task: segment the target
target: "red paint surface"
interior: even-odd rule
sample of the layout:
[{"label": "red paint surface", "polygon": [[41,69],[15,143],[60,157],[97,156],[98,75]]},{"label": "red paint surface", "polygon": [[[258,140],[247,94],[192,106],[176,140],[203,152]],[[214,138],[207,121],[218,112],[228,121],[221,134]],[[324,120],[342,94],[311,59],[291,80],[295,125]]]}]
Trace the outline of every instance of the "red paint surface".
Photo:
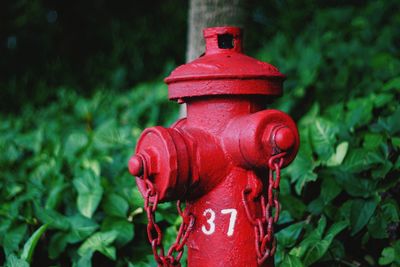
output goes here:
[{"label": "red paint surface", "polygon": [[295,144],[296,140],[295,135],[294,135],[292,130],[287,127],[283,127],[277,130],[276,131],[274,137],[275,143],[279,149],[280,148],[282,150],[287,150],[289,149]]},{"label": "red paint surface", "polygon": [[[256,253],[254,228],[247,218],[242,201],[242,193],[245,188],[251,188],[250,207],[255,217],[260,216],[259,195],[267,189],[268,160],[273,155],[285,151],[284,167],[295,158],[300,143],[296,125],[288,115],[276,110],[264,110],[266,101],[281,94],[284,76],[273,66],[256,60],[242,54],[242,36],[239,28],[229,27],[218,27],[204,30],[207,51],[204,56],[186,65],[178,67],[165,81],[169,86],[169,97],[187,103],[187,118],[177,121],[171,128],[153,127],[145,130],[138,142],[135,155],[129,162],[129,171],[136,176],[141,176],[145,171],[159,193],[160,202],[180,199],[187,201],[187,210],[195,216],[195,224],[187,242],[188,252],[188,263],[190,267],[201,266],[207,267],[220,266],[258,266]],[[217,39],[219,34],[232,34],[234,47],[230,49],[219,49]],[[211,226],[207,221],[210,214],[204,212],[209,209],[215,212],[215,231],[211,234],[205,234],[202,228]],[[222,210],[235,209],[237,213],[233,233],[228,234],[231,214],[223,214]],[[143,195],[146,187],[142,179],[137,178],[139,189]],[[265,262],[260,266],[273,266],[273,257]]]},{"label": "red paint surface", "polygon": [[[277,96],[281,95],[282,84],[285,76],[279,72],[277,68],[267,63],[259,61],[242,53],[242,34],[239,28],[233,27],[218,27],[205,29],[204,32],[206,47],[205,55],[187,64],[177,67],[165,81],[169,87],[169,95],[170,99],[179,99],[196,96],[215,95],[260,95]],[[218,36],[228,34],[232,36],[233,40],[233,48],[230,49],[218,48]]]}]

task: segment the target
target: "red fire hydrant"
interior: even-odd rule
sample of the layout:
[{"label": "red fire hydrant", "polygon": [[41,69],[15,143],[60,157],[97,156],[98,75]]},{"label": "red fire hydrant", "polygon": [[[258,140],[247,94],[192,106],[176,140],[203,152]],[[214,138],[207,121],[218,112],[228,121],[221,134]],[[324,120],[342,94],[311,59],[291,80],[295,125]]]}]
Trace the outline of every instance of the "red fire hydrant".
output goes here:
[{"label": "red fire hydrant", "polygon": [[[165,80],[169,88],[169,98],[187,104],[187,118],[179,120],[169,128],[158,126],[146,129],[142,134],[137,144],[136,153],[129,161],[129,171],[135,176],[140,191],[145,199],[145,207],[149,221],[147,230],[155,258],[160,266],[179,266],[185,244],[188,248],[188,267],[234,266],[274,266],[273,257],[276,247],[272,225],[277,222],[279,214],[278,192],[279,188],[280,170],[293,160],[297,152],[299,144],[298,132],[295,124],[289,116],[278,110],[265,109],[266,104],[281,95],[284,76],[273,66],[242,54],[242,34],[240,29],[235,27],[218,27],[204,29],[206,48],[204,56],[177,68]],[[155,213],[158,202],[177,200],[178,211],[182,217],[182,222],[176,241],[169,250],[164,251],[161,243],[162,232],[155,219]],[[187,203],[183,212],[181,208],[181,202]]]}]

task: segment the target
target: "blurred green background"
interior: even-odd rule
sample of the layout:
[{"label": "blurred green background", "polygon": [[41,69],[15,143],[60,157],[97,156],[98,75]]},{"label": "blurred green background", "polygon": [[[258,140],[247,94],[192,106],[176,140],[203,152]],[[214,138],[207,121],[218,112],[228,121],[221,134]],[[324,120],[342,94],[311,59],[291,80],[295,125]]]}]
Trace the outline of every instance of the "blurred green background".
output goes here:
[{"label": "blurred green background", "polygon": [[[167,100],[167,88],[161,80],[174,68],[185,61],[188,3],[178,0],[137,3],[133,1],[62,1],[16,0],[1,2],[0,14],[0,265],[14,266],[155,266],[145,234],[146,221],[142,199],[131,176],[127,172],[127,160],[132,153],[139,134],[145,127],[171,124],[178,116],[178,105]],[[399,221],[400,173],[400,3],[396,1],[254,1],[245,2],[245,47],[248,54],[277,66],[287,77],[284,94],[272,107],[286,111],[298,122],[302,143],[297,159],[285,170],[281,185],[282,214],[277,227],[278,249],[275,259],[278,266],[400,266],[400,225]],[[165,233],[165,245],[172,244],[180,222],[172,203],[161,204],[157,218]]]}]

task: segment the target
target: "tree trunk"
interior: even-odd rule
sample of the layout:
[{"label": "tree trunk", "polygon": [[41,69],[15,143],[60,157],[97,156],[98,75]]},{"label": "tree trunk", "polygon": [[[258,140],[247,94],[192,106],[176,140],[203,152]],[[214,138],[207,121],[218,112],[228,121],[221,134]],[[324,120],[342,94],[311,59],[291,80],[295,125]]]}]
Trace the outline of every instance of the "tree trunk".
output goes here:
[{"label": "tree trunk", "polygon": [[[234,26],[243,27],[245,14],[243,4],[245,0],[190,0],[189,6],[188,27],[188,37],[187,46],[186,61],[189,62],[199,57],[204,52],[205,46],[202,32],[203,28],[221,26]],[[186,105],[181,105],[180,116],[185,118],[186,114]]]},{"label": "tree trunk", "polygon": [[190,0],[188,22],[188,36],[186,60],[188,62],[193,60],[200,56],[204,51],[204,41],[202,33],[203,29],[208,27],[225,26],[237,26],[242,27],[244,18],[243,0]]}]

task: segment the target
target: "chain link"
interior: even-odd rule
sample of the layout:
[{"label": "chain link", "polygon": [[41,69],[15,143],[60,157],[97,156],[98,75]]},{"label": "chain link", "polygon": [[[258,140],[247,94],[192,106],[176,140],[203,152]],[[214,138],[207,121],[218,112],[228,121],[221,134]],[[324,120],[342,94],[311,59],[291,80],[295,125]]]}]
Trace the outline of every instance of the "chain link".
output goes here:
[{"label": "chain link", "polygon": [[[284,158],[287,153],[280,153],[271,157],[268,162],[269,175],[268,176],[268,184],[266,197],[263,193],[259,198],[259,203],[263,216],[255,218],[252,214],[249,206],[248,195],[252,192],[252,188],[245,188],[242,192],[242,199],[248,219],[254,227],[256,253],[259,266],[270,257],[274,256],[276,249],[276,240],[273,227],[279,218],[280,206],[278,199],[279,193],[280,173]],[[159,267],[181,267],[180,261],[183,255],[185,245],[189,235],[193,228],[195,220],[194,215],[182,210],[181,201],[177,200],[177,209],[182,221],[175,241],[166,254],[162,242],[163,234],[155,219],[155,214],[159,200],[159,195],[153,184],[148,178],[146,171],[142,177],[146,185],[145,201],[144,206],[148,218],[147,231],[148,238],[151,245],[154,257]],[[146,165],[143,169],[146,170]]]},{"label": "chain link", "polygon": [[[194,226],[195,218],[193,214],[189,214],[186,210],[182,212],[181,201],[177,200],[177,210],[182,219],[182,221],[175,241],[168,250],[166,254],[162,242],[163,234],[155,219],[155,215],[159,200],[159,195],[152,182],[148,178],[146,171],[144,171],[142,178],[146,184],[147,190],[145,194],[145,199],[144,208],[146,212],[148,221],[147,228],[147,233],[154,257],[159,267],[176,267],[181,266],[180,261],[183,255],[184,250],[184,246],[186,243],[189,235]],[[142,168],[146,170],[146,165]]]},{"label": "chain link", "polygon": [[252,192],[252,188],[245,188],[242,192],[242,199],[248,219],[254,227],[255,239],[255,245],[258,264],[261,265],[268,258],[274,256],[276,249],[276,239],[274,236],[274,232],[273,225],[279,220],[280,206],[278,199],[280,179],[280,173],[284,158],[286,154],[285,152],[274,155],[268,160],[268,167],[269,171],[267,192],[266,197],[263,193],[259,199],[259,205],[261,206],[262,216],[257,218],[252,215],[248,201],[248,195]]}]

